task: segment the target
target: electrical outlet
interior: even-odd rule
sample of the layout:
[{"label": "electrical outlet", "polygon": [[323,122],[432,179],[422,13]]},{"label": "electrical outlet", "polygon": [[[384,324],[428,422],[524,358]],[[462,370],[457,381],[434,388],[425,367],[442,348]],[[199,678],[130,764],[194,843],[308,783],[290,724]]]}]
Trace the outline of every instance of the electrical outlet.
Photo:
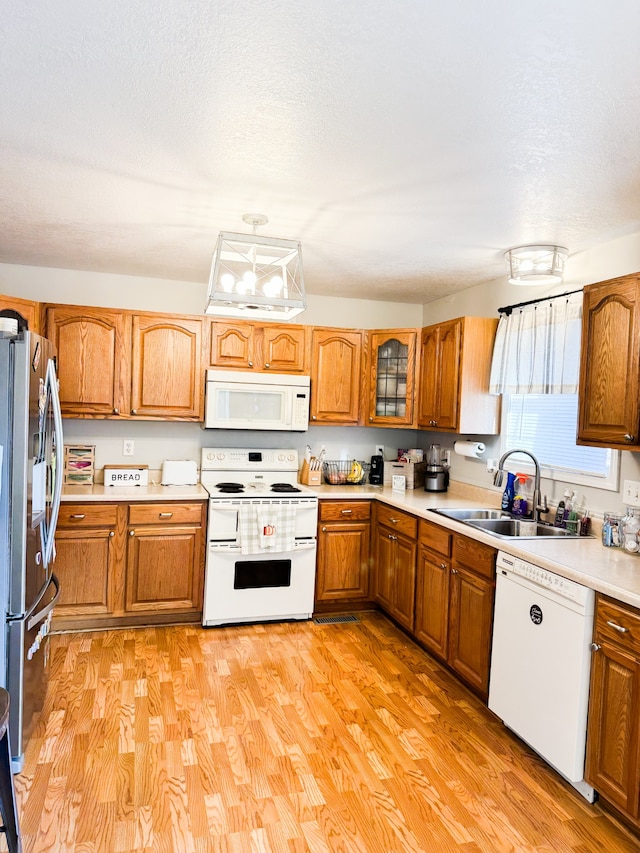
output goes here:
[{"label": "electrical outlet", "polygon": [[376,445],[375,451],[375,455],[379,455],[383,457],[384,459],[384,445]]},{"label": "electrical outlet", "polygon": [[134,456],[134,441],[125,439],[123,442],[122,456]]},{"label": "electrical outlet", "polygon": [[629,480],[623,480],[623,501],[625,505],[637,507],[640,506],[640,482]]}]

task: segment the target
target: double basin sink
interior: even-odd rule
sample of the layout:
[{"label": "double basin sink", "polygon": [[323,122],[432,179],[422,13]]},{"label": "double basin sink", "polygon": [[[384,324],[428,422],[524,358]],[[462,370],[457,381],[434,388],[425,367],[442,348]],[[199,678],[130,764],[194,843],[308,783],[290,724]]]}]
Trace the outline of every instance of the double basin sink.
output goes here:
[{"label": "double basin sink", "polygon": [[575,539],[580,538],[578,534],[563,528],[556,527],[550,524],[526,519],[515,518],[502,510],[490,509],[446,509],[431,509],[430,511],[461,522],[500,538],[535,539],[542,537],[555,537],[569,539]]}]

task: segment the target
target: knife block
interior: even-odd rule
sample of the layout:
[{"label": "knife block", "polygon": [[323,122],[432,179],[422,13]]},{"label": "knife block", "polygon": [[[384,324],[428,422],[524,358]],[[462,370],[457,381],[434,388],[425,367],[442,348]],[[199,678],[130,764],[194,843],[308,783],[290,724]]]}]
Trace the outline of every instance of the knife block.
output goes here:
[{"label": "knife block", "polygon": [[322,473],[321,469],[311,469],[307,461],[304,459],[299,476],[299,483],[307,485],[320,485],[322,481]]}]

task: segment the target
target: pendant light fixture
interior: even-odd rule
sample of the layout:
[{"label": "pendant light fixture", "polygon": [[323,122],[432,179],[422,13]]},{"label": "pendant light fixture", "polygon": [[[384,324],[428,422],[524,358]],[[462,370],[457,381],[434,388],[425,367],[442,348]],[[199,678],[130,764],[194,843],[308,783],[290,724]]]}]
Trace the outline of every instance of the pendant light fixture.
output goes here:
[{"label": "pendant light fixture", "polygon": [[561,283],[564,265],[569,253],[566,248],[550,244],[533,244],[519,246],[508,249],[504,256],[509,269],[509,283],[517,285],[547,285]]},{"label": "pendant light fixture", "polygon": [[257,236],[257,227],[267,224],[268,218],[261,214],[244,214],[243,221],[252,227],[252,234],[220,232],[214,252],[205,313],[235,318],[271,320],[277,322],[290,320],[306,309],[301,250],[301,245],[299,241]]}]

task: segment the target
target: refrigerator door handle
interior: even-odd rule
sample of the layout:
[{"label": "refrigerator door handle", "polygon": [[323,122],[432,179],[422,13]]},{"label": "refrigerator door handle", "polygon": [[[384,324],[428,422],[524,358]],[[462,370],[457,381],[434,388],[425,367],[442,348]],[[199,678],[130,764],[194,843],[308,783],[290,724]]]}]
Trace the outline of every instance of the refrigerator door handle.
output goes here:
[{"label": "refrigerator door handle", "polygon": [[61,455],[63,447],[63,427],[56,372],[54,360],[50,359],[47,366],[46,379],[46,385],[50,394],[53,415],[55,448],[56,457],[55,462],[55,479],[52,498],[50,520],[49,520],[44,557],[44,563],[47,567],[54,557],[55,534],[61,499],[63,476],[60,454]]},{"label": "refrigerator door handle", "polygon": [[46,589],[48,589],[52,582],[56,589],[56,593],[53,599],[39,611],[30,615],[26,624],[27,630],[30,630],[40,622],[43,621],[54,608],[60,596],[60,583],[55,573],[52,573],[50,582]]}]

